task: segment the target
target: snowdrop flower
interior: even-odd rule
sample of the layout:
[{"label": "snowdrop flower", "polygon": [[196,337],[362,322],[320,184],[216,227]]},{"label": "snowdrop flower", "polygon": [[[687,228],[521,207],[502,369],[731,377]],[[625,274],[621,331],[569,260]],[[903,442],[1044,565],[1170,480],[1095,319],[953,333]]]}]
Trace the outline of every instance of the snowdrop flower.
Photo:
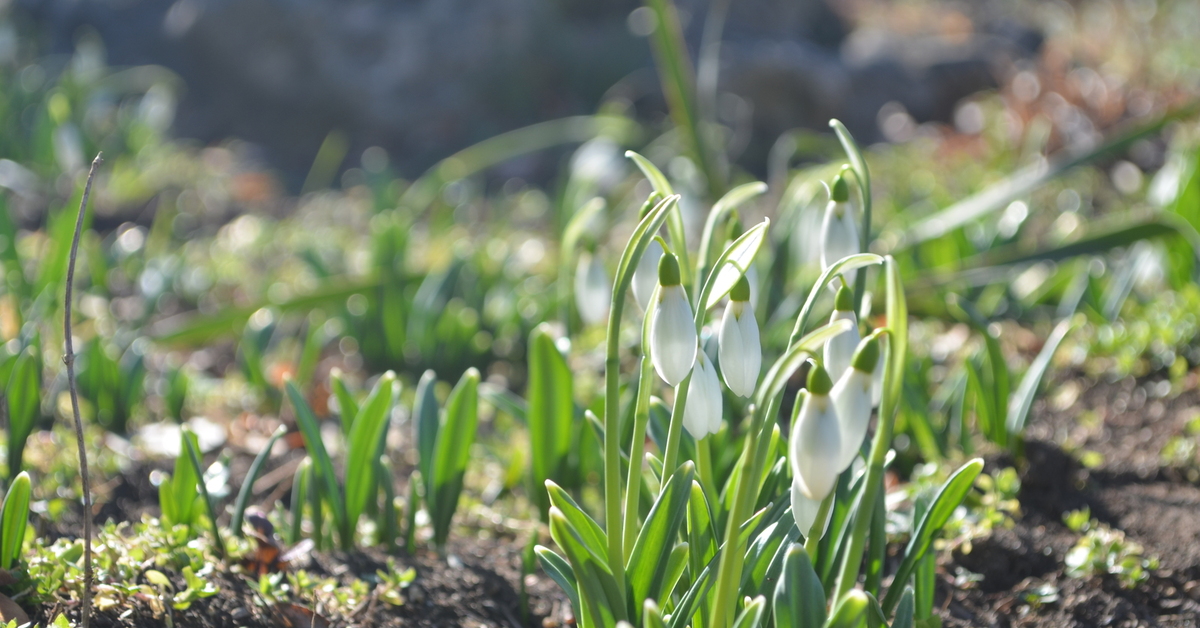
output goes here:
[{"label": "snowdrop flower", "polygon": [[[821,502],[807,497],[803,492],[801,483],[793,481],[791,492],[791,501],[793,517],[798,528],[806,538],[812,530],[819,512]],[[822,526],[822,530],[827,530],[829,521],[834,508],[827,509],[826,519]]]},{"label": "snowdrop flower", "polygon": [[821,228],[821,265],[822,271],[841,259],[861,252],[859,236],[851,205],[849,201],[849,186],[842,176],[838,175],[834,180],[831,190],[831,200],[827,206]]},{"label": "snowdrop flower", "polygon": [[751,397],[756,387],[761,366],[761,351],[759,330],[753,307],[750,300],[750,287],[746,278],[742,277],[730,293],[730,299],[726,307],[719,331],[719,350],[718,354],[724,381],[731,391],[742,397]]},{"label": "snowdrop flower", "polygon": [[840,333],[827,341],[824,350],[824,364],[832,378],[840,378],[843,372],[850,366],[852,358],[860,340],[857,324],[857,319],[853,309],[853,294],[844,284],[838,291],[835,300],[835,308],[830,320],[830,324],[842,320],[849,320],[852,324],[851,329]]},{"label": "snowdrop flower", "polygon": [[681,282],[678,261],[674,254],[664,253],[660,259],[658,268],[659,286],[658,299],[651,323],[650,336],[652,364],[659,376],[670,386],[675,386],[684,379],[692,369],[696,359],[697,336],[691,307]]},{"label": "snowdrop flower", "polygon": [[600,323],[607,317],[610,305],[612,286],[602,261],[597,255],[585,251],[580,255],[575,278],[575,294],[577,308],[581,318],[586,325],[594,325]]},{"label": "snowdrop flower", "polygon": [[868,337],[862,341],[854,355],[851,367],[847,369],[834,385],[830,393],[841,429],[841,453],[836,468],[839,473],[847,468],[855,458],[866,435],[872,410],[872,374],[879,361],[879,349],[877,337]]},{"label": "snowdrop flower", "polygon": [[658,269],[659,261],[663,254],[663,249],[658,239],[652,239],[637,266],[633,275],[632,288],[635,298],[642,311],[646,311],[649,306],[654,290],[658,284]]},{"label": "snowdrop flower", "polygon": [[716,433],[720,428],[723,412],[723,402],[719,379],[714,365],[703,350],[696,349],[696,364],[690,384],[684,409],[683,424],[694,439],[699,440],[707,435]]},{"label": "snowdrop flower", "polygon": [[789,447],[789,455],[794,480],[805,497],[819,502],[828,495],[836,483],[840,470],[836,466],[841,454],[841,429],[830,394],[832,383],[825,369],[820,364],[814,364],[810,370],[806,395],[793,423]]}]

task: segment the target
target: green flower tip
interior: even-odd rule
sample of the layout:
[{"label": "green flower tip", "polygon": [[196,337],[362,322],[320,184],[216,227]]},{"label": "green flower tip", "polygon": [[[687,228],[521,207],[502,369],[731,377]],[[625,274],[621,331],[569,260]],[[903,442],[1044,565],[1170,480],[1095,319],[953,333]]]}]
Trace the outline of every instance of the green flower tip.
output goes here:
[{"label": "green flower tip", "polygon": [[643,219],[664,198],[662,194],[655,189],[649,196],[639,211],[639,220]]},{"label": "green flower tip", "polygon": [[852,367],[861,372],[868,373],[872,373],[877,365],[880,355],[879,342],[877,336],[869,336],[860,343],[852,359]]},{"label": "green flower tip", "polygon": [[730,299],[733,301],[744,302],[748,302],[750,298],[750,286],[745,276],[743,274],[730,292]]},{"label": "green flower tip", "polygon": [[845,312],[854,310],[853,301],[853,293],[843,284],[838,290],[835,297],[835,310]]},{"label": "green flower tip", "polygon": [[659,261],[658,273],[660,286],[665,287],[681,285],[681,275],[678,261],[675,255],[669,252],[664,252]]},{"label": "green flower tip", "polygon": [[849,200],[849,187],[844,177],[840,174],[834,178],[831,190],[831,197],[833,201],[840,203],[845,202]]},{"label": "green flower tip", "polygon": [[829,395],[832,388],[833,384],[827,372],[820,363],[813,361],[812,366],[809,372],[807,382],[807,388],[812,395]]}]

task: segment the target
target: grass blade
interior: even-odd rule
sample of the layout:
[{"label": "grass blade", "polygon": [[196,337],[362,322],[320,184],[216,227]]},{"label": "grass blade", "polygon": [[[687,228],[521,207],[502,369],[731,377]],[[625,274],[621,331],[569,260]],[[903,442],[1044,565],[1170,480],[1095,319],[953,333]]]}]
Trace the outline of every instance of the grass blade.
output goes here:
[{"label": "grass blade", "polygon": [[432,470],[433,479],[432,483],[433,493],[426,496],[434,529],[434,541],[439,548],[444,547],[461,491],[466,466],[475,437],[478,413],[478,400],[477,389],[480,378],[479,371],[471,367],[462,376],[447,400],[444,424],[439,428]]},{"label": "grass blade", "polygon": [[[287,381],[286,392],[294,408],[296,420],[305,442],[306,448],[313,461],[314,479],[331,507],[343,549],[350,549],[353,543],[352,532],[348,527],[344,504],[332,461],[325,448],[321,437],[319,423],[302,394],[293,382]],[[314,523],[320,516],[319,511],[314,513]],[[318,525],[315,534],[320,535],[321,531]]]},{"label": "grass blade", "polygon": [[248,507],[253,485],[258,478],[267,459],[276,443],[287,431],[286,426],[280,426],[274,433],[261,451],[257,454],[250,467],[240,489],[234,505],[230,528],[236,536],[243,537],[242,524],[246,508]]},{"label": "grass blade", "polygon": [[657,498],[639,533],[626,565],[626,572],[629,576],[629,585],[632,591],[634,608],[640,608],[646,599],[658,594],[667,578],[670,557],[674,549],[674,540],[687,515],[687,507],[694,474],[694,464],[688,460],[678,468],[667,481]]},{"label": "grass blade", "polygon": [[8,478],[16,478],[22,469],[25,444],[40,414],[40,402],[41,366],[33,347],[21,352],[15,360],[7,385],[6,393],[9,419],[8,440]]},{"label": "grass blade", "polygon": [[1049,367],[1054,354],[1062,342],[1074,326],[1072,319],[1068,318],[1059,322],[1021,380],[1011,402],[1008,407],[1008,414],[1006,418],[1006,429],[1010,435],[1017,436],[1023,433],[1026,421],[1039,386]]},{"label": "grass blade", "polygon": [[31,491],[31,483],[29,475],[25,472],[20,472],[11,483],[5,496],[3,505],[0,509],[0,569],[9,570],[18,562],[27,526]]},{"label": "grass blade", "polygon": [[792,542],[785,555],[783,572],[774,593],[773,606],[776,626],[795,628],[820,628],[824,625],[826,601],[823,587],[802,544]]},{"label": "grass blade", "polygon": [[531,458],[531,492],[543,518],[547,515],[550,504],[547,493],[541,489],[547,480],[561,481],[564,464],[570,449],[574,410],[572,374],[566,360],[555,344],[548,326],[544,324],[534,329],[529,340],[529,381],[527,393],[528,405],[527,413]]},{"label": "grass blade", "polygon": [[378,467],[374,462],[378,459],[389,423],[393,401],[397,386],[395,373],[389,371],[380,377],[358,413],[350,433],[344,473],[347,526],[351,531],[355,530],[359,518],[377,488],[376,480]]}]

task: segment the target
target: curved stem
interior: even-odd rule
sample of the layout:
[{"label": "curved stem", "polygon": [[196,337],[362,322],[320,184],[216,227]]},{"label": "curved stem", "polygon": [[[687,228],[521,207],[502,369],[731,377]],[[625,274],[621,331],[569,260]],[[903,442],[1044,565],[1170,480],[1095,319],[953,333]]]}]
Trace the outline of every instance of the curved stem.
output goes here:
[{"label": "curved stem", "polygon": [[93,580],[92,553],[91,541],[92,507],[87,459],[85,447],[84,432],[81,419],[74,366],[75,356],[73,348],[72,317],[73,283],[78,249],[86,210],[96,170],[102,161],[102,154],[98,153],[91,165],[77,217],[68,263],[65,291],[64,333],[65,347],[64,362],[66,366],[79,457],[84,509],[83,518],[84,580],[82,596],[81,621],[82,628],[88,628],[90,622],[91,602],[91,591]]},{"label": "curved stem", "polygon": [[[648,308],[644,316],[642,332],[642,346],[643,354],[640,360],[638,394],[635,409],[633,434],[630,449],[623,519],[623,537],[626,561],[636,539],[636,533],[638,522],[638,502],[640,495],[642,477],[641,468],[645,445],[645,437],[649,416],[649,402],[654,373],[650,355],[649,331],[653,308]],[[657,287],[651,299],[651,303],[657,302]]]},{"label": "curved stem", "polygon": [[663,474],[664,478],[677,468],[683,427],[682,422],[692,373],[689,373],[676,387],[671,416],[671,420],[668,432],[667,444],[663,460]]}]

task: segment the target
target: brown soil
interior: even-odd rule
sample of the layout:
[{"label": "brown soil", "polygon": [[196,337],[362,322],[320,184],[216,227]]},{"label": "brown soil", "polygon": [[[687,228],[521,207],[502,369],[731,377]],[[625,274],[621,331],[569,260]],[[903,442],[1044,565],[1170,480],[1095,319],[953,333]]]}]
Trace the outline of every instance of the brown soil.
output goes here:
[{"label": "brown soil", "polygon": [[[1180,480],[1180,474],[1160,467],[1159,453],[1170,437],[1177,436],[1200,403],[1200,392],[1193,386],[1178,396],[1169,397],[1169,387],[1156,380],[1136,381],[1130,378],[1109,385],[1072,380],[1050,388],[1068,387],[1081,392],[1074,401],[1047,393],[1034,409],[1021,466],[1022,490],[1019,497],[1023,513],[1013,529],[1000,531],[975,544],[970,554],[956,553],[942,566],[938,602],[945,627],[971,626],[1081,628],[1097,626],[1133,626],[1200,627],[1200,487]],[[1160,566],[1147,581],[1131,589],[1123,588],[1114,576],[1072,580],[1063,573],[1064,558],[1079,536],[1063,524],[1063,513],[1087,506],[1095,517],[1144,547],[1146,555],[1159,558]],[[1104,461],[1091,469],[1083,468],[1069,452],[1098,452]],[[973,587],[955,586],[954,578],[963,569],[983,576]],[[1034,591],[1056,588],[1059,599],[1046,603],[1035,603]],[[993,468],[1012,462],[999,459],[988,463]]]}]

